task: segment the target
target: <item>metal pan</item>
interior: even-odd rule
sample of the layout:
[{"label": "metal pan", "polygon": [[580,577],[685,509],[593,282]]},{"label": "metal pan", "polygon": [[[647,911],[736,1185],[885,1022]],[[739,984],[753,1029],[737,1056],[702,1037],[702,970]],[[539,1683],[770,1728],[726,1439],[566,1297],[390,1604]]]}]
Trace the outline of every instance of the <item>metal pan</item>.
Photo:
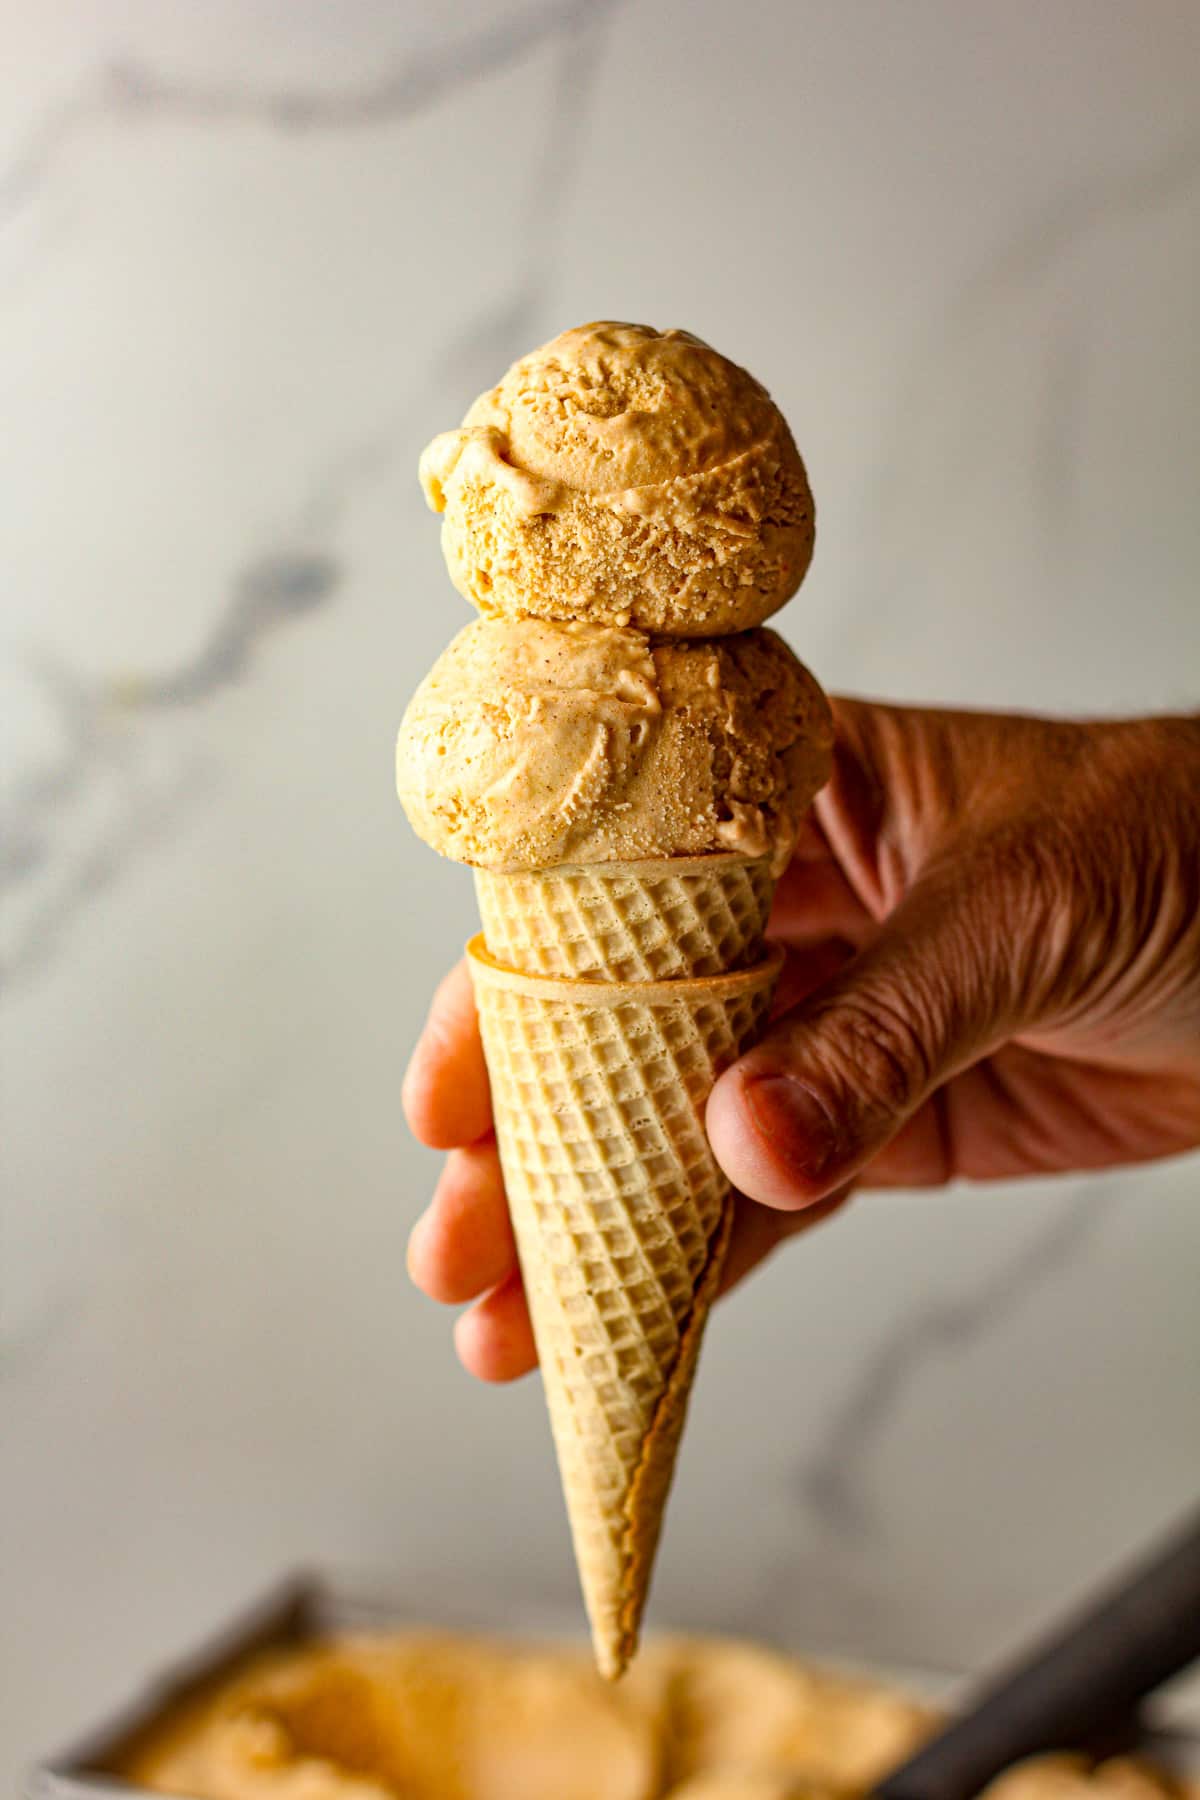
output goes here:
[{"label": "metal pan", "polygon": [[[119,1712],[31,1770],[23,1783],[27,1800],[144,1800],[143,1792],[107,1772],[131,1742],[177,1706],[224,1677],[246,1659],[268,1648],[301,1644],[340,1630],[382,1630],[415,1622],[448,1629],[481,1630],[496,1621],[481,1621],[467,1606],[439,1609],[437,1617],[381,1590],[367,1595],[318,1572],[301,1572],[285,1578],[185,1656],[170,1664]],[[842,1659],[841,1666],[861,1675],[890,1682],[913,1695],[952,1707],[961,1680],[928,1672]],[[1200,1780],[1200,1732],[1145,1730],[1138,1739],[1136,1750],[1177,1774]],[[540,1635],[566,1637],[561,1618]],[[839,1659],[815,1659],[836,1668]]]}]

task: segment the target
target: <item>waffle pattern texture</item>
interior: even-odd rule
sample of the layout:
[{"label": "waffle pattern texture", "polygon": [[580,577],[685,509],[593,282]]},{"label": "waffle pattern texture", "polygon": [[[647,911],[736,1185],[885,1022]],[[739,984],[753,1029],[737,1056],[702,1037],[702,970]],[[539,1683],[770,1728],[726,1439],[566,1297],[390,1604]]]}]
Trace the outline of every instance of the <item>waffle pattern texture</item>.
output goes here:
[{"label": "waffle pattern texture", "polygon": [[529,974],[618,981],[649,982],[718,974],[743,969],[762,959],[764,935],[776,881],[771,858],[719,854],[632,862],[603,863],[501,874],[477,868],[474,875],[487,950],[497,961]]},{"label": "waffle pattern texture", "polygon": [[498,1141],[597,1661],[605,1676],[619,1675],[633,1654],[705,1318],[717,1287],[732,1215],[729,1186],[711,1154],[702,1119],[715,1078],[756,1038],[765,1020],[782,955],[775,950],[749,970],[715,977],[641,984],[554,979],[526,975],[498,963],[478,936],[468,948],[490,1078]]}]

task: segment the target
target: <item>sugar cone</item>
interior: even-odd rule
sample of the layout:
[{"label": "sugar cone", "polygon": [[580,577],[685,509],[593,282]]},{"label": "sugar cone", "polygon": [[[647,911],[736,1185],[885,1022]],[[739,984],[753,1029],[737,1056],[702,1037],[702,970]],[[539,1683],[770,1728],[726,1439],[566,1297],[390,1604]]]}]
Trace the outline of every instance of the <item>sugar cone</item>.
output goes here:
[{"label": "sugar cone", "polygon": [[556,979],[526,975],[501,965],[477,936],[468,948],[491,1084],[498,1140],[595,1653],[602,1674],[616,1677],[634,1653],[662,1516],[707,1313],[716,1289],[732,1220],[729,1185],[711,1155],[702,1111],[714,1081],[762,1029],[782,957],[776,949],[749,970],[714,977],[646,983]]},{"label": "sugar cone", "polygon": [[475,870],[476,887],[485,939],[491,955],[506,966],[532,974],[618,981],[648,982],[719,974],[748,967],[762,960],[764,934],[776,880],[772,857],[724,853],[629,862],[597,863],[509,873]]}]

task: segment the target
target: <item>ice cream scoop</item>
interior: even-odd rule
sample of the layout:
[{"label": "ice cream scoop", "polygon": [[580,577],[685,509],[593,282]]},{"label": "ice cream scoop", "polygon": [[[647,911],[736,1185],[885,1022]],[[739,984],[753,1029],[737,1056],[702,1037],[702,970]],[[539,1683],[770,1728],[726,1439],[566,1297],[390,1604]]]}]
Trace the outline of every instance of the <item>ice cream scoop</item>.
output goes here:
[{"label": "ice cream scoop", "polygon": [[687,332],[601,321],[566,332],[515,363],[497,386],[474,402],[460,428],[435,438],[421,458],[420,477],[430,507],[443,515],[443,550],[454,585],[487,616],[584,620],[685,638],[730,634],[762,623],[796,591],[812,556],[815,511],[804,467],[786,422],[764,388],[744,370]]},{"label": "ice cream scoop", "polygon": [[416,692],[401,725],[397,749],[397,789],[415,831],[439,853],[476,867],[503,871],[735,851],[786,863],[801,816],[829,774],[833,725],[827,701],[814,678],[777,634],[762,629],[704,642],[653,641],[631,628],[526,620],[473,622],[457,635]]}]

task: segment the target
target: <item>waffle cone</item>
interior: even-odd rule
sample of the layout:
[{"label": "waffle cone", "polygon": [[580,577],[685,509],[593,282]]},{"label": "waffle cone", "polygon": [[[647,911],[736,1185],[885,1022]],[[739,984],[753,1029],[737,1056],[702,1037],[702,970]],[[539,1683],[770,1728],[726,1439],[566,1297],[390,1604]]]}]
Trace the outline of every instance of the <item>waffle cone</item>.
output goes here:
[{"label": "waffle cone", "polygon": [[752,966],[762,959],[764,933],[776,882],[772,859],[729,853],[583,865],[504,873],[476,869],[475,878],[483,932],[490,954],[506,966],[529,974],[614,981],[649,982],[720,974]]},{"label": "waffle cone", "polygon": [[490,1079],[499,1147],[597,1664],[605,1676],[618,1676],[633,1654],[705,1321],[717,1287],[732,1220],[730,1188],[709,1150],[702,1112],[716,1077],[755,1039],[764,1023],[782,956],[773,950],[750,970],[707,978],[644,984],[528,976],[501,965],[477,936],[468,949]]}]

